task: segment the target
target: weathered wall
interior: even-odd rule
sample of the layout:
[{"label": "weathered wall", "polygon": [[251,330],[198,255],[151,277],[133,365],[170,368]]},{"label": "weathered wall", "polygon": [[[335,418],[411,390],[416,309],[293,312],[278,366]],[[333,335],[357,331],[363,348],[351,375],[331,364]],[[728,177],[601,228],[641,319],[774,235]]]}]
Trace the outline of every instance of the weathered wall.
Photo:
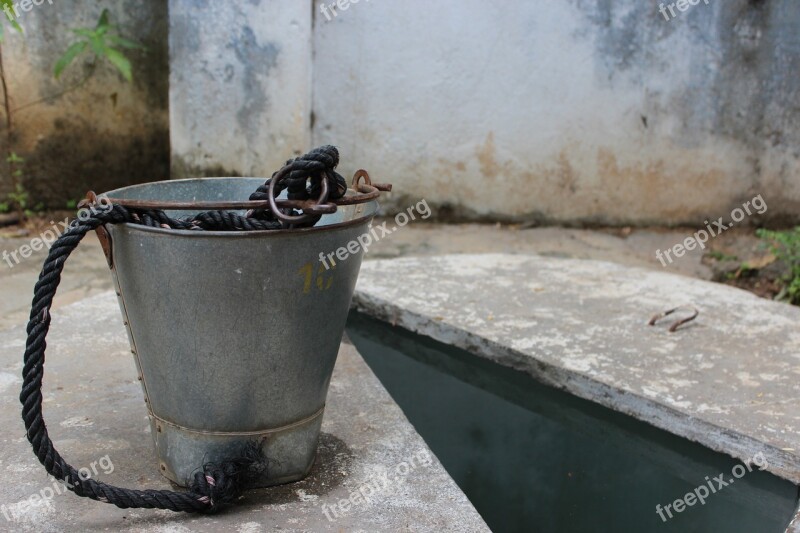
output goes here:
[{"label": "weathered wall", "polygon": [[[55,208],[64,208],[66,200],[82,198],[88,189],[102,191],[126,184],[168,178],[169,164],[168,104],[167,5],[161,0],[86,1],[55,0],[22,13],[19,21],[25,31],[24,37],[7,29],[2,52],[15,124],[11,149],[26,158],[26,184],[35,202],[42,201]],[[121,34],[145,44],[148,50],[125,52],[133,64],[134,81],[130,85],[108,63],[101,63],[93,77],[83,86],[62,96],[34,105],[28,104],[63,91],[79,82],[87,71],[90,58],[88,54],[78,60],[56,81],[53,76],[53,65],[75,38],[70,29],[78,27],[94,27],[104,7],[110,10],[112,23],[120,25]],[[4,158],[8,151],[4,111],[0,109],[3,119],[0,128],[0,151]],[[9,179],[6,165],[0,166],[0,193],[8,191]]]},{"label": "weathered wall", "polygon": [[14,108],[58,92],[80,78],[87,61],[72,67],[63,81],[52,79],[52,65],[70,41],[69,27],[93,25],[103,7],[109,7],[125,34],[148,44],[148,52],[132,52],[136,81],[130,86],[107,64],[88,85],[63,97],[18,111],[14,149],[28,159],[29,185],[35,197],[61,203],[91,187],[98,190],[169,176],[177,178],[199,175],[268,175],[288,157],[327,141],[341,147],[346,174],[361,166],[396,186],[390,209],[424,196],[441,216],[600,224],[697,223],[724,215],[740,203],[760,193],[769,206],[765,219],[800,221],[800,75],[800,4],[795,0],[705,0],[667,21],[658,11],[658,2],[631,0],[561,0],[557,2],[466,0],[455,2],[361,0],[332,16],[329,0],[324,15],[317,0],[222,2],[206,0],[136,0],[88,2],[53,0],[23,15],[27,38],[11,34],[3,50]]},{"label": "weathered wall", "polygon": [[800,209],[800,32],[800,3],[794,0],[704,0],[668,21],[658,11],[658,2],[635,0],[583,0],[539,1],[461,0],[454,2],[363,0],[332,16],[315,9],[314,51],[314,144],[333,142],[343,150],[346,171],[365,166],[380,180],[395,183],[394,208],[423,197],[441,213],[464,217],[621,224],[700,223],[706,218],[721,216],[759,193],[768,204],[767,217],[798,220]]},{"label": "weathered wall", "polygon": [[172,149],[172,177],[243,175],[268,176],[283,165],[288,157],[304,153],[310,145],[311,76],[311,5],[306,1],[252,0],[245,2],[215,2],[208,0],[170,0],[170,118]]}]

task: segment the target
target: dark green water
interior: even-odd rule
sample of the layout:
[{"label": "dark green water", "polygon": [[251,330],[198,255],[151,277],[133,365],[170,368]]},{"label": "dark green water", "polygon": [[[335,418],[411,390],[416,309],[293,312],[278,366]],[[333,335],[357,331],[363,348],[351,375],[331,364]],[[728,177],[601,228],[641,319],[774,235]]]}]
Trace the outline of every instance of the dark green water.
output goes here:
[{"label": "dark green water", "polygon": [[[741,462],[613,411],[536,382],[528,376],[435,341],[356,314],[351,314],[346,333],[397,403],[494,532],[712,532],[783,533],[798,503],[798,487],[752,465],[752,470],[720,489],[713,479],[722,474],[726,483],[742,472]],[[716,493],[709,493],[702,506],[696,498],[679,513],[671,509],[673,519],[663,510],[664,522],[656,512],[656,504],[663,508],[711,481]]]}]

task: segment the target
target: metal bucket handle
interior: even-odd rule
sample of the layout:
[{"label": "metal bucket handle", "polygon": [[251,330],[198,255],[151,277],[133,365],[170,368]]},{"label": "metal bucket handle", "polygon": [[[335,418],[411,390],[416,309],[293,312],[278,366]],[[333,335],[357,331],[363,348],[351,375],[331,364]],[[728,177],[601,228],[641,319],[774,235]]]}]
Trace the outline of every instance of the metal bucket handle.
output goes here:
[{"label": "metal bucket handle", "polygon": [[[133,209],[178,210],[247,210],[248,216],[255,210],[269,208],[276,218],[285,222],[295,224],[306,221],[320,215],[336,213],[338,206],[361,204],[378,198],[382,192],[390,192],[393,185],[385,183],[373,183],[367,171],[363,169],[356,170],[352,179],[352,188],[347,190],[354,193],[328,202],[329,189],[328,180],[322,180],[322,193],[317,200],[299,200],[277,199],[274,194],[276,183],[289,174],[288,167],[283,167],[270,182],[268,200],[226,201],[197,201],[187,202],[140,200],[108,197],[105,202]],[[95,230],[108,264],[109,268],[113,268],[112,240],[108,231],[101,225]],[[85,208],[98,205],[99,200],[95,191],[88,191],[86,197],[78,204],[77,208]],[[282,208],[294,208],[302,211],[303,215],[294,216],[283,214]]]},{"label": "metal bucket handle", "polygon": [[[315,215],[336,213],[337,206],[360,204],[378,198],[381,192],[389,192],[393,189],[391,184],[379,183],[373,183],[365,169],[360,169],[355,172],[352,182],[354,195],[346,195],[338,199],[328,201],[326,194],[315,200],[300,200],[278,199],[272,194],[269,200],[225,201],[201,201],[183,202],[127,199],[121,198],[107,198],[108,202],[114,204],[135,209],[179,210],[252,210],[269,208],[275,216],[282,220],[290,220],[295,223],[308,220],[305,216],[313,217]],[[287,219],[285,214],[280,211],[281,208],[293,208],[303,211],[304,215]],[[270,183],[270,192],[274,193],[275,183],[286,176],[288,172],[281,170]],[[88,206],[98,198],[90,191],[86,198],[79,207]],[[323,192],[328,190],[327,180],[323,180]],[[303,217],[301,221],[297,219]]]}]

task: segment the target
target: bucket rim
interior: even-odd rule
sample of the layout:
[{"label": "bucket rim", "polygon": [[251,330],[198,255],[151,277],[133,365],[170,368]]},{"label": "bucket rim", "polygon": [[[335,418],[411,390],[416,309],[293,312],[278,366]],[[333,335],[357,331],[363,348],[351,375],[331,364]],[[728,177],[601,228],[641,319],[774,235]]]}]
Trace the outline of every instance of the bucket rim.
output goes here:
[{"label": "bucket rim", "polygon": [[[365,213],[353,219],[335,223],[309,227],[297,228],[286,228],[266,230],[240,231],[200,231],[146,226],[127,222],[115,225],[146,232],[157,233],[174,236],[203,237],[236,237],[299,234],[330,231],[355,226],[371,221],[377,214],[379,207],[379,202],[375,199],[356,205],[365,207]],[[120,193],[146,186],[157,184],[176,184],[211,180],[216,181],[233,180],[251,180],[255,182],[263,183],[267,178],[252,176],[214,176],[212,177],[199,177],[153,181],[130,185],[102,193],[102,196],[109,196],[113,198],[120,198]],[[349,194],[352,189],[347,189]]]}]

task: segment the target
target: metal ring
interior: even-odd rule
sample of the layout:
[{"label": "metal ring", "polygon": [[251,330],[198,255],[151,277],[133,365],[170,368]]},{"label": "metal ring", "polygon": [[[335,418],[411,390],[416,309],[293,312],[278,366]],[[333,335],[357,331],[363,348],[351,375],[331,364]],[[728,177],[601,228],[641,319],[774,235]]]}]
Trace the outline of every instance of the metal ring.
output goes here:
[{"label": "metal ring", "polygon": [[[276,183],[287,176],[290,171],[289,167],[283,167],[270,181],[268,195],[268,199],[271,211],[276,218],[285,222],[294,224],[311,221],[317,216],[315,215],[306,214],[300,215],[286,215],[280,211],[275,199],[275,191]],[[329,188],[328,181],[326,176],[321,176],[321,185],[322,191],[315,205],[326,205],[329,194]]]},{"label": "metal ring", "polygon": [[353,189],[358,190],[359,188],[359,184],[362,178],[363,178],[366,185],[372,185],[371,179],[368,173],[365,169],[360,169],[355,172],[353,176],[352,183]]}]

